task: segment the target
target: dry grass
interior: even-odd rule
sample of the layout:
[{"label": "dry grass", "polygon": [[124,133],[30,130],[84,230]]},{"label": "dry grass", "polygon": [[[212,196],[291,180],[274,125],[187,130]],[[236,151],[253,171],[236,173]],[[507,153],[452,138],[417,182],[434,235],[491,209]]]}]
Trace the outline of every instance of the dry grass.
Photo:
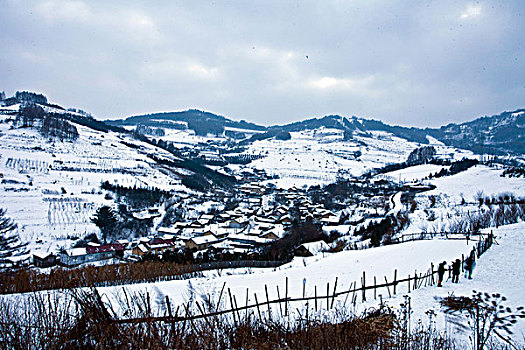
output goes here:
[{"label": "dry grass", "polygon": [[[153,316],[149,296],[142,294],[121,296],[117,313],[93,289],[56,292],[35,293],[15,303],[0,302],[0,348],[11,349],[217,349],[391,349],[396,350],[407,349],[409,344],[411,349],[453,349],[442,344],[449,344],[442,335],[423,330],[413,337],[405,337],[396,314],[386,307],[370,310],[359,316],[353,315],[346,310],[337,310],[329,320],[308,316],[292,321],[259,317],[254,313],[245,313],[235,321],[227,315],[170,323],[150,321],[124,324],[116,322],[118,315],[147,318]],[[193,306],[181,311],[186,316],[202,312]],[[207,308],[215,308],[210,304]]]},{"label": "dry grass", "polygon": [[77,288],[78,287],[107,286],[135,283],[142,283],[162,281],[178,279],[189,276],[193,276],[197,273],[191,265],[184,265],[173,263],[154,261],[147,261],[139,263],[128,263],[100,266],[101,267],[85,266],[71,269],[58,267],[47,273],[42,273],[35,269],[21,269],[13,271],[5,271],[0,274],[0,294],[5,294],[31,292],[45,290]]}]

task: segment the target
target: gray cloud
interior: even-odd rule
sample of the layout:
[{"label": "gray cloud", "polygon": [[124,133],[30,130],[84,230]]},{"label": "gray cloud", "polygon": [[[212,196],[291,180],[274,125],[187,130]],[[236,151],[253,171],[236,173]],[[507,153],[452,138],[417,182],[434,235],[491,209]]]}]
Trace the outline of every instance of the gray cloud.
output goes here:
[{"label": "gray cloud", "polygon": [[116,118],[139,113],[200,108],[238,119],[245,119],[265,124],[280,123],[333,113],[371,117],[402,125],[433,126],[472,119],[477,116],[522,107],[525,95],[525,23],[523,19],[525,4],[521,1],[425,1],[333,1],[329,2],[237,1],[230,2],[90,1],[28,1],[2,0],[0,14],[0,65],[1,87],[8,93],[24,89],[43,92],[53,101],[68,106],[84,108],[100,118]]}]

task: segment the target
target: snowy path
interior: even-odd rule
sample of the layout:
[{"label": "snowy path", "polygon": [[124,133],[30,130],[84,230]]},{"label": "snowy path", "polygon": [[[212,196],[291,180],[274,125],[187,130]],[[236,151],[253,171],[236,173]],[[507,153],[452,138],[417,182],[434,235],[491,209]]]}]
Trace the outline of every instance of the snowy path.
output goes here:
[{"label": "snowy path", "polygon": [[[492,293],[499,293],[508,298],[507,306],[514,308],[518,306],[525,306],[525,223],[519,223],[494,229],[494,234],[499,245],[494,245],[478,259],[476,268],[474,271],[472,280],[465,279],[462,274],[459,284],[453,284],[449,281],[445,282],[443,288],[434,287],[421,289],[410,295],[415,316],[422,317],[428,309],[432,308],[439,311],[439,306],[437,299],[453,294],[457,296],[471,296],[473,290]],[[513,339],[522,343],[525,343],[525,320],[520,320],[513,328],[514,334]],[[442,313],[439,313],[438,327],[445,327],[445,319]]]},{"label": "snowy path", "polygon": [[402,204],[401,199],[403,192],[401,191],[396,193],[390,197],[390,204],[392,208],[386,215],[391,215],[395,214],[403,209],[404,207],[403,202]]}]

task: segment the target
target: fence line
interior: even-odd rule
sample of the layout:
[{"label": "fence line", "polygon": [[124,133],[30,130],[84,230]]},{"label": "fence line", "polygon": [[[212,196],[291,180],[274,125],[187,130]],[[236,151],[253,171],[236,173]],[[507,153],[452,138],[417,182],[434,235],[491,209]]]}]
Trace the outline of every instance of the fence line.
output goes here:
[{"label": "fence line", "polygon": [[[406,278],[397,279],[397,269],[394,270],[394,277],[390,283],[385,275],[385,283],[378,284],[374,276],[374,285],[366,285],[366,272],[363,271],[363,275],[361,279],[361,286],[358,287],[356,281],[351,284],[349,289],[338,292],[336,291],[338,278],[336,277],[332,293],[330,293],[330,285],[328,282],[326,295],[317,295],[317,285],[315,285],[315,292],[313,296],[305,296],[304,285],[303,286],[303,296],[295,298],[288,297],[288,279],[286,276],[286,284],[285,295],[282,299],[279,294],[279,289],[277,285],[278,298],[270,300],[268,296],[268,289],[266,284],[265,287],[266,301],[259,301],[255,292],[255,304],[248,304],[248,297],[249,291],[247,287],[247,301],[245,306],[238,306],[229,289],[230,309],[222,310],[206,313],[199,307],[200,314],[192,315],[188,314],[190,303],[185,306],[186,316],[179,316],[178,311],[173,315],[168,297],[166,295],[166,304],[168,308],[168,316],[162,316],[124,319],[119,319],[112,321],[118,324],[128,324],[150,322],[161,322],[172,323],[184,321],[190,321],[233,313],[234,317],[234,322],[238,316],[240,311],[246,311],[252,309],[257,309],[258,314],[261,315],[261,307],[266,306],[271,319],[271,312],[270,305],[275,304],[279,304],[279,309],[282,316],[282,304],[284,303],[285,315],[288,315],[288,304],[294,302],[305,302],[314,301],[315,309],[317,312],[317,307],[325,298],[327,309],[333,308],[336,297],[346,296],[343,306],[345,306],[349,297],[351,294],[351,303],[355,305],[358,299],[358,295],[361,294],[362,303],[366,301],[366,291],[374,290],[374,299],[377,300],[377,289],[382,288],[386,288],[390,297],[397,294],[399,286],[406,283],[408,294],[412,291],[423,287],[435,285],[437,281],[434,277],[438,272],[432,263],[430,267],[425,273],[418,273],[415,270],[414,275],[409,274]],[[478,258],[491,247],[494,242],[494,237],[491,231],[484,240],[482,236],[476,245],[476,254]],[[226,282],[225,281],[217,305],[221,304],[220,303]],[[461,258],[462,262],[461,266],[463,270],[464,254]],[[382,302],[382,294],[379,295]],[[448,269],[450,275],[451,268]]]},{"label": "fence line", "polygon": [[479,240],[483,240],[483,233],[476,234],[457,232],[420,232],[418,233],[404,234],[397,238],[391,240],[393,244],[402,243],[413,241],[426,240],[431,240],[435,238],[443,237],[448,240],[462,240],[466,239],[467,241],[472,239],[475,237],[479,237]]}]

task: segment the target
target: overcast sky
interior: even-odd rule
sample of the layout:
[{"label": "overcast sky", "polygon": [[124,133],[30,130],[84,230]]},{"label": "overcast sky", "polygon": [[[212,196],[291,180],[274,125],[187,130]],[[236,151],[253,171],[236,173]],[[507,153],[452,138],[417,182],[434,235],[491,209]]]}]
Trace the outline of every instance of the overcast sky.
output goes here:
[{"label": "overcast sky", "polygon": [[267,125],[332,114],[372,118],[395,124],[419,126],[437,126],[451,122],[460,122],[525,106],[525,1],[373,1],[369,0],[357,1],[215,1],[26,1],[0,0],[0,89],[11,95],[17,90],[29,90],[44,93],[51,101],[65,106],[82,108],[101,119],[114,119],[136,114],[197,108],[214,112],[237,120],[243,119]]}]

